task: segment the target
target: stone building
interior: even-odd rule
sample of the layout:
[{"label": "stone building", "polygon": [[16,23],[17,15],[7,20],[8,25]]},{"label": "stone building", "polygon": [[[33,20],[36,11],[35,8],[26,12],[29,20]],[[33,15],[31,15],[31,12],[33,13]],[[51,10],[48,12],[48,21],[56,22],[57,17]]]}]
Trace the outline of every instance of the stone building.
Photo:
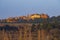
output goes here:
[{"label": "stone building", "polygon": [[6,22],[16,22],[18,21],[15,21],[19,19],[20,21],[20,19],[29,21],[30,19],[34,20],[35,18],[40,19],[40,18],[45,19],[50,17],[46,14],[32,14],[30,15],[25,16],[13,17],[14,18],[10,17],[6,19]]},{"label": "stone building", "polygon": [[40,18],[38,19],[42,18],[45,19],[50,17],[46,14],[32,14],[27,17],[33,20],[36,18]]}]

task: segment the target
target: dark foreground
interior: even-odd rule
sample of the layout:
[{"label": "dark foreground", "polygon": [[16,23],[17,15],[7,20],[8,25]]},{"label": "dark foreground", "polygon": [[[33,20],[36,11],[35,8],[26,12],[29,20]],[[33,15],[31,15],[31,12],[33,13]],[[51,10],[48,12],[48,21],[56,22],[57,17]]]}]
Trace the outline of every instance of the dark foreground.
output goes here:
[{"label": "dark foreground", "polygon": [[59,24],[53,23],[0,23],[0,40],[60,40],[60,24],[58,23]]}]

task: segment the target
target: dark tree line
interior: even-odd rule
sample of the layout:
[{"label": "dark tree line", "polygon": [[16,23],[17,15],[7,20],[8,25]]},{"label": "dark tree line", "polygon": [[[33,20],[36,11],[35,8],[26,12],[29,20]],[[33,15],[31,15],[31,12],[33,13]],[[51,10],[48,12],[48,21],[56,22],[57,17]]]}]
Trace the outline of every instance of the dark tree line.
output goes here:
[{"label": "dark tree line", "polygon": [[4,30],[5,31],[18,31],[18,27],[6,25],[4,26],[0,26],[0,31]]}]

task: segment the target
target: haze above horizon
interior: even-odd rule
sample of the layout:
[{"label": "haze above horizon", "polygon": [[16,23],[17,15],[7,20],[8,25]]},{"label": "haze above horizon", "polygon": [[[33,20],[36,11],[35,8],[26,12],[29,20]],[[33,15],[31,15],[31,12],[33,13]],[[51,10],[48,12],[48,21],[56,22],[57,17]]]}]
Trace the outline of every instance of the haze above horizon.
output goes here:
[{"label": "haze above horizon", "polygon": [[26,15],[36,13],[45,13],[49,15],[50,16],[56,16],[60,15],[60,0],[0,0],[0,19],[4,18],[13,17]]}]

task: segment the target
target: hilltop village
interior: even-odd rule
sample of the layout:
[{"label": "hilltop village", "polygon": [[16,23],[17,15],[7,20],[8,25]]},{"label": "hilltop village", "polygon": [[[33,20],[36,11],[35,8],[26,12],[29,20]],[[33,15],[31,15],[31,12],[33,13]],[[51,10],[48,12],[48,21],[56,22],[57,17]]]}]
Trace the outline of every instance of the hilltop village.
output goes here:
[{"label": "hilltop village", "polygon": [[12,22],[31,22],[37,19],[46,19],[50,17],[46,14],[30,14],[32,15],[23,16],[15,17],[11,17],[1,20],[0,21],[1,22],[9,22],[7,23]]}]

